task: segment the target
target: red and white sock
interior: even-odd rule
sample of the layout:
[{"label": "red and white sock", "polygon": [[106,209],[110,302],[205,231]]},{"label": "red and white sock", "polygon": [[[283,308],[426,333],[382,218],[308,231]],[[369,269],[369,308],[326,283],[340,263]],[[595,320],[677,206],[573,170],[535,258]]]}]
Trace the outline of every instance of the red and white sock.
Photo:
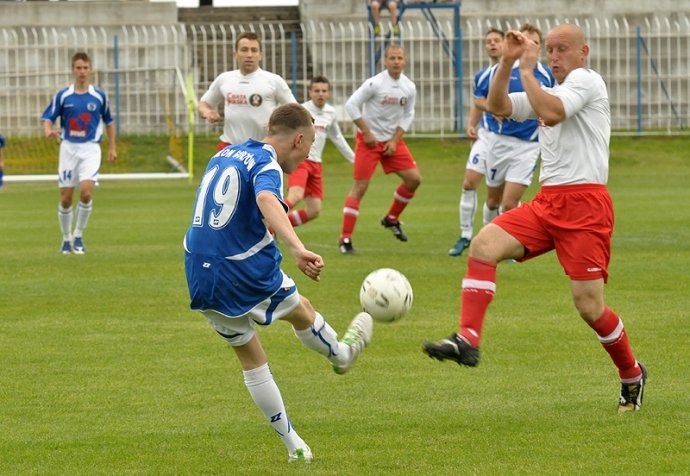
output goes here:
[{"label": "red and white sock", "polygon": [[343,211],[343,218],[342,229],[340,239],[341,243],[345,239],[351,239],[359,213],[360,204],[360,200],[350,196],[347,196]]},{"label": "red and white sock", "polygon": [[621,319],[611,309],[606,306],[603,314],[594,322],[589,324],[592,329],[597,333],[599,340],[603,347],[609,354],[614,364],[618,369],[622,383],[633,383],[640,380],[642,372],[633,354]]},{"label": "red and white sock", "polygon": [[496,289],[496,264],[481,260],[473,257],[469,257],[467,274],[463,280],[461,300],[460,334],[471,346],[478,347],[486,311],[494,296]]},{"label": "red and white sock", "polygon": [[288,217],[293,227],[299,226],[304,224],[308,222],[309,220],[307,213],[305,209],[302,209],[289,213]]},{"label": "red and white sock", "polygon": [[416,191],[408,189],[404,184],[400,184],[394,194],[394,200],[387,215],[387,220],[392,223],[397,223],[400,215],[413,197]]}]

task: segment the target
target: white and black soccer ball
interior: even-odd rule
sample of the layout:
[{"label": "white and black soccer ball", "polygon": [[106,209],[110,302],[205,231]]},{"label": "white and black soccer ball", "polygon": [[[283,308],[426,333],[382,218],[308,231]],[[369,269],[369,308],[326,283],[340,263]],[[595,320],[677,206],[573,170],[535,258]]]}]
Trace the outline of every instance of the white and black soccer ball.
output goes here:
[{"label": "white and black soccer ball", "polygon": [[404,275],[396,270],[388,268],[381,268],[372,272],[364,279],[360,291],[360,301],[364,310],[371,315],[374,320],[381,322],[391,322],[399,320],[410,310],[413,300],[413,293],[410,283]]}]

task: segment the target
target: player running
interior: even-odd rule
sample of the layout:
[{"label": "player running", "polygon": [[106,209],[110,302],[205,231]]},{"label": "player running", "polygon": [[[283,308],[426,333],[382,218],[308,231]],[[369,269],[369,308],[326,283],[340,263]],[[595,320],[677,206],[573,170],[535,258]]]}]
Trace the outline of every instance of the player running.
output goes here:
[{"label": "player running", "polygon": [[405,50],[401,45],[391,44],[385,49],[384,60],[386,70],[367,80],[355,92],[346,103],[346,110],[358,128],[355,151],[354,183],[346,199],[343,212],[343,222],[339,245],[340,252],[344,254],[356,254],[351,240],[359,213],[360,203],[366,192],[377,165],[380,162],[386,175],[393,171],[404,181],[395,190],[393,202],[387,214],[382,217],[381,224],[392,232],[398,240],[405,242],[407,237],[401,228],[400,215],[412,199],[422,180],[417,166],[402,137],[404,133],[412,124],[416,97],[416,86],[403,72],[406,63]]},{"label": "player running", "polygon": [[215,108],[222,102],[224,106],[224,124],[223,133],[220,137],[221,143],[217,145],[219,151],[230,144],[240,144],[249,139],[261,140],[266,134],[265,126],[272,112],[280,105],[297,102],[284,79],[259,67],[262,58],[260,37],[254,32],[243,32],[236,39],[234,57],[238,64],[238,69],[220,74],[213,82],[206,93],[201,97],[198,108],[199,114],[210,123],[220,122],[221,118],[220,113]]},{"label": "player running", "polygon": [[342,134],[339,127],[335,108],[327,103],[330,93],[330,84],[327,78],[323,76],[316,76],[310,80],[309,94],[310,100],[302,105],[313,115],[316,133],[316,137],[307,157],[288,177],[288,195],[285,202],[291,210],[302,200],[305,199],[305,208],[289,213],[289,219],[293,226],[300,226],[318,217],[320,213],[322,201],[324,197],[322,175],[322,155],[328,136],[348,162],[354,163],[354,153]]}]

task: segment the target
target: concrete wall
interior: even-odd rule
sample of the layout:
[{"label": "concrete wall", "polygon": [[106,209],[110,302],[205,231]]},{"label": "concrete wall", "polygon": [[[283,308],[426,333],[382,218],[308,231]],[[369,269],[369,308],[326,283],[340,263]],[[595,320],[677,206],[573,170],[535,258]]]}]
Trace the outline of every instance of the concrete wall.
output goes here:
[{"label": "concrete wall", "polygon": [[157,25],[177,24],[177,5],[173,2],[162,2],[158,3],[140,2],[100,1],[96,2],[0,2],[0,27],[87,26]]}]

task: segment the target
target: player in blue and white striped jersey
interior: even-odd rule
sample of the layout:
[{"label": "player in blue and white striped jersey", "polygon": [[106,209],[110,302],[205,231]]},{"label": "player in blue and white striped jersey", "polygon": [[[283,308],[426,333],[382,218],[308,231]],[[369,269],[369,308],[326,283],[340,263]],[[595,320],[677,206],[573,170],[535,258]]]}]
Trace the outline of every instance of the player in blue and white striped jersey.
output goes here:
[{"label": "player in blue and white striped jersey", "polygon": [[[75,83],[57,92],[50,104],[42,115],[45,136],[50,140],[61,138],[59,157],[59,185],[61,193],[58,216],[63,237],[62,254],[83,254],[85,250],[82,235],[92,210],[92,193],[96,183],[101,162],[101,153],[100,144],[103,135],[104,123],[109,141],[108,162],[113,162],[117,159],[115,129],[109,106],[107,94],[89,84],[89,79],[92,69],[90,56],[83,52],[76,52],[72,58],[72,69],[75,79]],[[72,234],[72,223],[73,215],[72,206],[74,190],[76,186],[80,186],[80,200],[77,208],[75,229]],[[61,130],[53,130],[53,125],[59,117],[61,124]]]},{"label": "player in blue and white striped jersey", "polygon": [[282,256],[267,227],[271,227],[289,249],[301,272],[317,282],[324,264],[321,256],[306,249],[296,234],[286,214],[287,207],[283,199],[283,172],[290,174],[308,154],[315,137],[314,123],[310,112],[299,104],[292,103],[277,108],[270,116],[267,135],[261,142],[250,139],[242,144],[225,147],[210,160],[198,190],[191,225],[184,239],[186,273],[192,309],[201,311],[214,329],[234,349],[243,369],[245,383],[254,401],[288,448],[290,462],[309,462],[312,458],[311,450],[295,431],[286,412],[282,398],[269,368],[266,356],[254,328],[255,324],[267,326],[278,320],[284,320],[292,324],[295,335],[307,347],[325,356],[339,375],[347,372],[371,339],[373,324],[371,316],[362,312],[355,317],[342,340],[338,341],[337,334],[304,296],[300,295],[293,280],[280,269]]},{"label": "player in blue and white striped jersey", "polygon": [[[489,188],[503,188],[501,205],[502,213],[517,207],[524,192],[531,183],[539,155],[538,132],[538,120],[519,122],[505,118],[497,118],[489,114],[484,114],[483,124],[488,130],[486,162],[486,183]],[[538,62],[533,74],[543,87],[553,87],[556,83],[550,69]],[[542,31],[531,23],[524,23],[519,30],[538,44],[542,45]],[[520,92],[524,91],[518,70],[519,60],[513,65],[510,81],[510,92]],[[488,97],[489,88],[498,65],[492,67],[489,82],[484,83],[484,89],[479,92],[484,97]],[[489,209],[489,221],[498,214],[499,208]]]}]

